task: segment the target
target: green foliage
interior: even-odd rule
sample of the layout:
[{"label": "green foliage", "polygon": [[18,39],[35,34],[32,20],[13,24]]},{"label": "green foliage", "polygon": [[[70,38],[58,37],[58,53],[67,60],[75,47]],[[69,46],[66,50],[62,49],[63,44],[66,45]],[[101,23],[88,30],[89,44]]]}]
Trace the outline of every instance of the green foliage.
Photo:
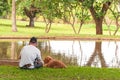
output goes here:
[{"label": "green foliage", "polygon": [[98,17],[98,18],[104,15],[103,11],[102,13],[103,1],[102,0],[100,1],[96,1],[93,5],[96,12],[96,17]]},{"label": "green foliage", "polygon": [[17,0],[17,5],[18,3],[17,10],[18,15],[19,14],[23,14],[24,12],[24,11],[25,6],[28,10],[29,9],[31,5],[33,0],[24,0],[20,1],[22,0]]},{"label": "green foliage", "polygon": [[55,17],[60,18],[61,16],[61,10],[60,12],[61,8],[60,4],[61,4],[59,0],[43,0],[42,2],[41,0],[41,4],[40,8],[42,12],[42,15],[47,19],[51,21],[53,21],[53,20]]},{"label": "green foliage", "polygon": [[0,0],[0,16],[5,16],[10,10],[10,6],[8,2],[10,0]]},{"label": "green foliage", "polygon": [[62,3],[63,7],[62,8],[62,14],[63,12],[62,16],[64,19],[64,16],[67,20],[68,22],[72,16],[75,16],[76,10],[76,6],[77,8],[78,4],[76,0],[64,0]]},{"label": "green foliage", "polygon": [[32,2],[35,7],[39,9],[39,8],[41,4],[41,0],[35,0]]},{"label": "green foliage", "polygon": [[111,0],[85,0],[81,2],[78,0],[28,0],[20,1],[22,0],[18,0],[16,1],[20,3],[18,9],[19,13],[23,13],[24,6],[25,7],[27,7],[29,9],[31,5],[35,5],[33,6],[35,7],[41,11],[40,14],[50,21],[53,21],[55,18],[62,19],[66,18],[68,22],[70,20],[71,16],[77,17],[80,20],[85,20],[89,19],[90,15],[88,11],[91,6],[93,6],[96,13],[95,16],[99,18],[99,17],[104,16],[104,13],[102,11],[103,4],[109,1],[113,1]]},{"label": "green foliage", "polygon": [[82,2],[82,6],[89,8],[92,6],[95,0],[85,0]]},{"label": "green foliage", "polygon": [[[100,17],[105,15],[103,11],[102,13],[103,5],[104,3],[105,5],[108,1],[111,2],[113,1],[111,0],[84,0],[82,3],[82,4],[84,7],[88,7],[86,8],[88,9],[92,7],[94,8],[92,9],[94,9],[96,14],[94,15],[99,18]],[[89,4],[88,5],[88,3],[89,3]]]},{"label": "green foliage", "polygon": [[17,14],[24,15],[25,15],[24,12],[24,8],[27,8],[29,10],[31,6],[33,6],[38,9],[39,9],[41,2],[40,4],[40,0],[17,0],[16,4],[17,2]]},{"label": "green foliage", "polygon": [[78,20],[83,21],[89,20],[90,19],[90,15],[88,9],[80,4],[77,8],[76,6],[76,13],[75,14],[78,19]]}]

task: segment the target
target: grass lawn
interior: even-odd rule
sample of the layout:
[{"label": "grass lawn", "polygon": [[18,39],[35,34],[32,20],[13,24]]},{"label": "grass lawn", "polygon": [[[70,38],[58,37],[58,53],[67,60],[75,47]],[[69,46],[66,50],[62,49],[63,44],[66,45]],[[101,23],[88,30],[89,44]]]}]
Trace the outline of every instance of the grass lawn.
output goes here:
[{"label": "grass lawn", "polygon": [[17,68],[19,67],[7,66],[0,66],[0,80],[120,80],[120,69],[103,68],[98,68],[82,67],[77,67],[73,66],[72,68],[72,66],[65,69],[58,69],[44,68],[29,70],[25,70]]},{"label": "grass lawn", "polygon": [[[95,29],[95,25],[93,24],[87,24],[83,25],[82,29],[81,30],[80,34],[75,34],[71,26],[67,24],[61,24],[53,23],[51,29],[49,33],[45,33],[45,23],[41,22],[35,22],[35,27],[33,28],[27,27],[25,26],[29,24],[29,22],[27,21],[21,21],[17,20],[17,28],[18,32],[12,32],[11,23],[12,23],[11,20],[1,19],[0,20],[0,38],[1,36],[3,37],[10,36],[14,37],[12,36],[17,37],[29,37],[33,36],[40,37],[65,37],[67,36],[72,37],[78,37],[89,38],[87,37],[94,38],[119,38],[120,36],[120,29],[117,33],[116,36],[109,36],[108,26],[107,28],[104,24],[103,27],[103,34],[105,35],[96,35]],[[115,26],[111,26],[110,29],[111,27],[111,32],[113,35],[114,29],[115,31]],[[80,24],[76,24],[75,27],[78,31],[78,25]]]}]

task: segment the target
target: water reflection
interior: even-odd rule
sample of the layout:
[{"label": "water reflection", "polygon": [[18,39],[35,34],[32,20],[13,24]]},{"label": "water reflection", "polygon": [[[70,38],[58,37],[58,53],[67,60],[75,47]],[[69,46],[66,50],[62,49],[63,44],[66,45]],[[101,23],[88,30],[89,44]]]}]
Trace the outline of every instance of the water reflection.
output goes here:
[{"label": "water reflection", "polygon": [[96,66],[100,66],[98,63],[102,64],[101,65],[101,67],[106,67],[107,66],[104,58],[102,54],[102,49],[101,51],[102,46],[101,48],[102,44],[101,43],[103,42],[95,42],[95,47],[94,51],[91,56],[86,65],[87,66],[92,66],[93,63],[95,67]]},{"label": "water reflection", "polygon": [[[118,41],[86,41],[63,41],[53,40],[47,41],[49,40],[45,40],[43,41],[39,41],[38,43],[38,47],[41,51],[42,55],[43,58],[49,55],[64,62],[65,64],[70,65],[84,66],[99,67],[110,67],[119,68],[120,66],[120,53],[119,55],[120,49],[120,42]],[[9,59],[13,60],[17,60],[21,49],[23,46],[28,45],[28,41],[10,41],[6,42],[0,42],[0,60]]]}]

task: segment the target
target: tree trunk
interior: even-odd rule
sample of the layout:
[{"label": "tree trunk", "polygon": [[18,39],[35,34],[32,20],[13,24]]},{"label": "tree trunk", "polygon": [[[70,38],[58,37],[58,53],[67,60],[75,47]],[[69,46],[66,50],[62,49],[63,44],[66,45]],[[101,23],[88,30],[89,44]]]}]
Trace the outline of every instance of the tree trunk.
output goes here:
[{"label": "tree trunk", "polygon": [[91,7],[89,8],[91,9],[89,9],[93,18],[95,22],[96,28],[96,35],[102,35],[103,33],[102,28],[102,24],[104,16],[98,17],[96,15],[96,11],[95,11],[93,6]]},{"label": "tree trunk", "polygon": [[93,7],[91,7],[90,10],[92,16],[95,22],[96,28],[96,35],[102,35],[103,34],[102,27],[103,17],[105,16],[102,16],[98,18],[96,15],[96,13]]},{"label": "tree trunk", "polygon": [[33,6],[31,6],[30,9],[27,9],[25,6],[24,11],[27,17],[29,17],[30,21],[29,20],[29,25],[27,26],[34,27],[34,18],[36,17],[37,9]]},{"label": "tree trunk", "polygon": [[[103,34],[102,27],[103,20],[105,15],[106,15],[107,11],[108,10],[110,5],[111,5],[111,2],[110,1],[106,1],[105,4],[104,2],[100,12],[99,13],[96,11],[94,6],[92,5],[89,9],[94,20],[96,25],[96,35],[102,35]],[[96,14],[100,14],[103,13],[102,16],[96,16]],[[93,4],[93,3],[92,2],[92,4]]]},{"label": "tree trunk", "polygon": [[96,31],[96,35],[102,35],[103,34],[102,25],[103,20],[99,18],[100,19],[95,19]]},{"label": "tree trunk", "polygon": [[29,17],[30,20],[29,25],[30,27],[34,27],[34,17]]},{"label": "tree trunk", "polygon": [[16,23],[16,9],[15,0],[12,0],[12,30],[13,32],[17,32]]}]

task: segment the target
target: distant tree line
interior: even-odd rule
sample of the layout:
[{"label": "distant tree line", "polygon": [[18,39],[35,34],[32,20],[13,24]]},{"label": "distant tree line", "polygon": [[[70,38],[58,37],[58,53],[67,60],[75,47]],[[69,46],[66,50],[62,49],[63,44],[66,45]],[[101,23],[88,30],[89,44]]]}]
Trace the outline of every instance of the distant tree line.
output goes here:
[{"label": "distant tree line", "polygon": [[[13,7],[15,6],[11,4],[13,3],[12,2],[16,4],[15,7],[16,7],[17,15],[20,14],[21,16],[26,15],[29,19],[29,25],[27,26],[34,27],[34,19],[37,15],[42,16],[46,24],[45,32],[48,33],[50,30],[52,24],[56,18],[64,21],[64,23],[66,23],[70,24],[72,28],[75,33],[75,34],[79,34],[83,24],[84,24],[86,20],[93,19],[96,27],[96,35],[102,35],[103,33],[103,22],[105,22],[108,27],[109,33],[111,35],[116,35],[117,31],[118,31],[120,26],[119,24],[120,6],[120,1],[118,0],[1,0],[0,3],[0,15],[2,15],[2,17],[7,17],[4,15],[10,15],[10,14],[13,10],[13,8],[11,12],[12,5]],[[106,14],[107,14],[110,13],[114,18],[116,25],[116,29],[114,33],[115,34],[111,34],[111,32],[110,27],[109,29],[111,23],[107,23],[105,19],[106,19]],[[80,25],[78,30],[76,30],[75,25],[76,20]]]}]

